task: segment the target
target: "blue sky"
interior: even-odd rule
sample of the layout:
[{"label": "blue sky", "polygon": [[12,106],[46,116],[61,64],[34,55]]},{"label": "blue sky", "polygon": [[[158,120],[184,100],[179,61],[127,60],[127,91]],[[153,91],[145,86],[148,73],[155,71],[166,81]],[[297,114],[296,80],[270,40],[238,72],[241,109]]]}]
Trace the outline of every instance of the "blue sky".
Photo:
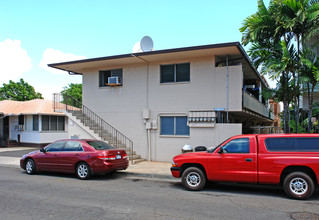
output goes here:
[{"label": "blue sky", "polygon": [[[37,92],[41,92],[46,99],[52,99],[52,93],[59,92],[70,83],[81,83],[81,76],[69,76],[66,72],[58,71],[46,67],[46,64],[79,59],[131,53],[135,43],[141,40],[143,36],[148,35],[153,39],[155,50],[240,41],[242,36],[239,30],[244,19],[257,11],[257,0],[250,0],[240,1],[236,0],[220,1],[161,0],[145,1],[121,0],[114,1],[104,0],[81,1],[65,0],[46,1],[34,0],[27,1],[23,0],[10,1],[0,0],[0,86],[10,80],[17,81],[22,78],[35,87]],[[269,0],[263,1],[268,4]]]}]

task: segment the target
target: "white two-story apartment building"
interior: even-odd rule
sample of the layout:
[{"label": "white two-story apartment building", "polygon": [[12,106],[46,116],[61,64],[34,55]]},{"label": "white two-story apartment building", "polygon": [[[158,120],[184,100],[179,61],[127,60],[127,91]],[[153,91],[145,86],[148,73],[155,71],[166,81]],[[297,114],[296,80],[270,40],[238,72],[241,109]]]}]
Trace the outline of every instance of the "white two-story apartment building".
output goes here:
[{"label": "white two-story apartment building", "polygon": [[261,91],[266,85],[259,73],[253,68],[242,46],[237,42],[227,43],[135,53],[60,63],[49,64],[50,67],[64,70],[71,74],[81,74],[83,82],[83,105],[90,109],[133,141],[134,145],[134,150],[144,158],[155,161],[170,161],[173,156],[180,153],[183,145],[214,147],[231,136],[250,132],[250,127],[271,125],[273,116],[266,107],[267,101],[262,98]]}]

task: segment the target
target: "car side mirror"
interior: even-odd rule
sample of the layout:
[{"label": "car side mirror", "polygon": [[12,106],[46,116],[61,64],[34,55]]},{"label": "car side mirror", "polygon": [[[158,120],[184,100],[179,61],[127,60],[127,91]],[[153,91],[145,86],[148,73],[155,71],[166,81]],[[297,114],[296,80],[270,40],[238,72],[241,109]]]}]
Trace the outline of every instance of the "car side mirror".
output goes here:
[{"label": "car side mirror", "polygon": [[47,151],[43,148],[40,148],[40,152],[46,153],[45,152]]},{"label": "car side mirror", "polygon": [[221,146],[218,152],[220,154],[224,153],[224,149],[223,146]]}]

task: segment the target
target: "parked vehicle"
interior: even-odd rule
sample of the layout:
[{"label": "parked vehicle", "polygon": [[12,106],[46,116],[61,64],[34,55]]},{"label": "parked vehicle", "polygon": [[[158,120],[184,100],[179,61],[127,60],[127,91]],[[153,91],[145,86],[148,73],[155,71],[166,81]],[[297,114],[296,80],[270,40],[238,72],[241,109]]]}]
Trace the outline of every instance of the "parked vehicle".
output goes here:
[{"label": "parked vehicle", "polygon": [[34,174],[38,171],[47,171],[69,173],[74,173],[81,179],[88,179],[92,174],[101,173],[107,173],[118,170],[125,170],[129,165],[128,157],[125,150],[116,149],[103,141],[93,140],[76,140],[72,139],[70,140],[63,140],[57,141],[37,151],[32,152],[23,156],[20,161],[20,167],[26,170],[26,174]]},{"label": "parked vehicle", "polygon": [[173,158],[171,170],[173,177],[181,178],[183,186],[189,190],[201,190],[205,185],[206,181],[254,183],[259,184],[280,184],[288,196],[295,199],[305,199],[310,197],[314,192],[315,188],[318,184],[319,174],[319,134],[272,134],[266,135],[262,135],[241,135],[232,137],[213,149],[203,152],[197,152],[178,155]]}]

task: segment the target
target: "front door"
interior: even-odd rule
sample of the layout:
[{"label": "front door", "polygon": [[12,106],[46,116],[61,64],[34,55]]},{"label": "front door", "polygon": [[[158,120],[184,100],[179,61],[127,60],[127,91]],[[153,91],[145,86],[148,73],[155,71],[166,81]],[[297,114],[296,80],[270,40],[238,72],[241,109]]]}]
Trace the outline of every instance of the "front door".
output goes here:
[{"label": "front door", "polygon": [[63,154],[63,148],[65,144],[65,142],[63,141],[61,142],[56,142],[51,144],[45,148],[45,152],[42,152],[36,159],[36,163],[37,169],[45,171],[60,171],[59,166],[60,160],[60,156],[62,152]]},{"label": "front door", "polygon": [[9,117],[7,116],[3,118],[3,136],[5,139],[9,139]]},{"label": "front door", "polygon": [[248,136],[230,140],[222,146],[223,151],[221,152],[215,151],[208,160],[209,167],[208,173],[208,177],[213,180],[224,181],[238,182],[242,182],[257,183],[257,156],[255,144],[255,138],[251,136]]}]

